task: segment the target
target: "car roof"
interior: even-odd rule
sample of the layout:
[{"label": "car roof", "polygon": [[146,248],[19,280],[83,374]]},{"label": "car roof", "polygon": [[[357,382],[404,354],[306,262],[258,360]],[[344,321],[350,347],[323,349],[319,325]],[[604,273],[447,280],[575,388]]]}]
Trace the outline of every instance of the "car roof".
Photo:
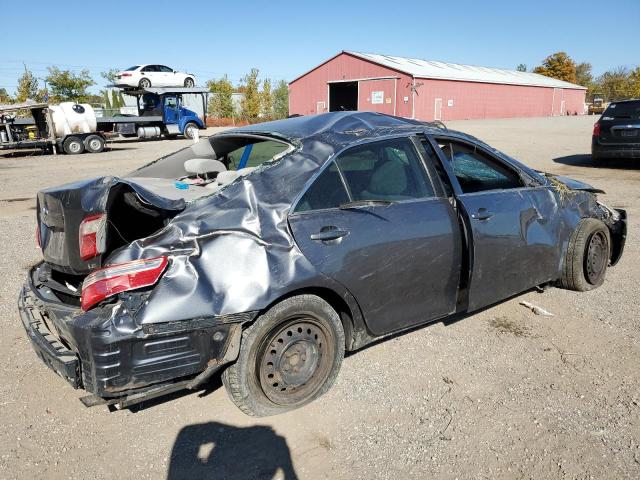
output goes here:
[{"label": "car roof", "polygon": [[336,146],[345,146],[365,140],[406,133],[407,134],[422,132],[439,136],[444,134],[468,138],[472,140],[476,139],[461,132],[444,129],[432,123],[373,112],[349,111],[347,112],[333,112],[321,114],[296,117],[246,126],[226,131],[220,135],[232,135],[240,133],[265,135],[278,137],[291,142],[311,140],[318,141]]}]

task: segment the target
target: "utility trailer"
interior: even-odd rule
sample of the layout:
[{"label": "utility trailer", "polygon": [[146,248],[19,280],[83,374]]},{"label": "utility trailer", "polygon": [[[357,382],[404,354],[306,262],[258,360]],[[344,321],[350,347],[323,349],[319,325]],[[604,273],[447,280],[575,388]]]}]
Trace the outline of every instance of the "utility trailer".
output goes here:
[{"label": "utility trailer", "polygon": [[[98,131],[117,133],[126,137],[151,138],[158,138],[162,136],[172,139],[178,135],[183,135],[188,138],[194,138],[196,130],[206,128],[206,116],[207,104],[209,89],[201,87],[151,87],[147,88],[139,88],[123,89],[123,94],[136,97],[138,116],[125,115],[97,118]],[[199,95],[202,102],[203,118],[201,119],[198,114],[184,106],[184,95]]]},{"label": "utility trailer", "polygon": [[[79,154],[85,152],[98,153],[104,150],[106,139],[103,133],[96,131],[95,115],[91,106],[87,104],[76,104],[72,102],[67,102],[56,105],[27,101],[22,103],[7,105],[0,105],[0,150],[27,149],[41,149],[46,152],[56,153],[60,150],[68,154]],[[30,110],[31,118],[18,116],[20,111]]]}]

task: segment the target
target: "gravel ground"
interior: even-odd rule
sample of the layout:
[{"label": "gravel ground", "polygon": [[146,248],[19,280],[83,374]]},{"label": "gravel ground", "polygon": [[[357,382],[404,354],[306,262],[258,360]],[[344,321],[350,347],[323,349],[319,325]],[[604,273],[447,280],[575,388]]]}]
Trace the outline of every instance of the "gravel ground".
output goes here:
[{"label": "gravel ground", "polygon": [[[609,272],[604,286],[587,294],[551,289],[542,293],[530,292],[453,324],[438,323],[369,347],[346,358],[334,388],[324,397],[305,408],[279,416],[257,420],[243,415],[228,399],[217,378],[205,393],[173,396],[135,411],[109,412],[102,408],[85,409],[77,399],[84,393],[74,390],[42,365],[29,346],[19,320],[15,301],[28,266],[39,260],[34,241],[34,195],[39,188],[106,173],[122,173],[187,144],[187,140],[113,143],[113,150],[100,155],[64,156],[0,156],[0,251],[0,329],[0,478],[196,478],[411,479],[434,478],[640,478],[640,381],[637,367],[640,360],[638,317],[640,170],[631,160],[596,169],[588,156],[592,117],[559,118],[450,122],[450,127],[469,132],[534,167],[584,180],[609,192],[601,196],[609,205],[627,208],[630,219],[626,251],[621,263]],[[525,299],[556,314],[552,317],[537,316],[518,304]]]}]

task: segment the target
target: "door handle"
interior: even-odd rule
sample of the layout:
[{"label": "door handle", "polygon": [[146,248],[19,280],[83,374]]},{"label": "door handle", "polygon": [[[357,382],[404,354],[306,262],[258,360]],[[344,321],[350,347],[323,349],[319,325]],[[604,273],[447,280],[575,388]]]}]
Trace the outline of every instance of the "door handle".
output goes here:
[{"label": "door handle", "polygon": [[324,241],[335,240],[348,235],[349,231],[341,229],[335,226],[323,226],[318,233],[313,234],[309,235],[311,240],[315,240]]},{"label": "door handle", "polygon": [[493,215],[493,213],[492,213],[485,208],[479,208],[477,212],[471,215],[472,218],[478,220],[486,220],[490,219]]}]

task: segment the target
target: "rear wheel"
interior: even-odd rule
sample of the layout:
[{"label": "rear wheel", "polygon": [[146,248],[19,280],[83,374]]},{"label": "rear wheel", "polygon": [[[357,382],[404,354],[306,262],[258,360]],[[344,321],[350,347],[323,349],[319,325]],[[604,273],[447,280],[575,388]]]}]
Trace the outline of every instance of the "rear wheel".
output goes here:
[{"label": "rear wheel", "polygon": [[64,140],[63,144],[63,148],[64,152],[71,155],[75,154],[79,154],[83,153],[85,148],[83,143],[81,139],[75,136],[69,136]]},{"label": "rear wheel", "polygon": [[265,416],[277,414],[300,407],[321,396],[331,387],[338,373],[344,354],[344,332],[339,316],[329,304],[315,295],[299,295],[283,300],[257,319],[255,323],[244,331],[238,360],[223,372],[222,379],[230,398],[246,414],[254,416]]},{"label": "rear wheel", "polygon": [[189,88],[190,88],[194,87],[195,83],[193,78],[189,77],[185,79],[184,83],[184,87]]},{"label": "rear wheel", "polygon": [[561,284],[563,288],[579,291],[587,291],[599,287],[604,281],[610,258],[611,248],[610,233],[607,226],[600,220],[590,218],[581,220],[570,238],[564,262]]},{"label": "rear wheel", "polygon": [[99,153],[103,151],[105,147],[105,142],[102,136],[96,135],[90,135],[84,139],[84,146],[87,152],[94,153]]},{"label": "rear wheel", "polygon": [[194,122],[190,122],[185,125],[184,132],[184,136],[187,138],[192,139],[195,137],[195,133],[198,129],[198,127]]},{"label": "rear wheel", "polygon": [[144,89],[149,88],[151,87],[151,83],[149,79],[148,78],[144,78],[139,81],[139,87]]}]

